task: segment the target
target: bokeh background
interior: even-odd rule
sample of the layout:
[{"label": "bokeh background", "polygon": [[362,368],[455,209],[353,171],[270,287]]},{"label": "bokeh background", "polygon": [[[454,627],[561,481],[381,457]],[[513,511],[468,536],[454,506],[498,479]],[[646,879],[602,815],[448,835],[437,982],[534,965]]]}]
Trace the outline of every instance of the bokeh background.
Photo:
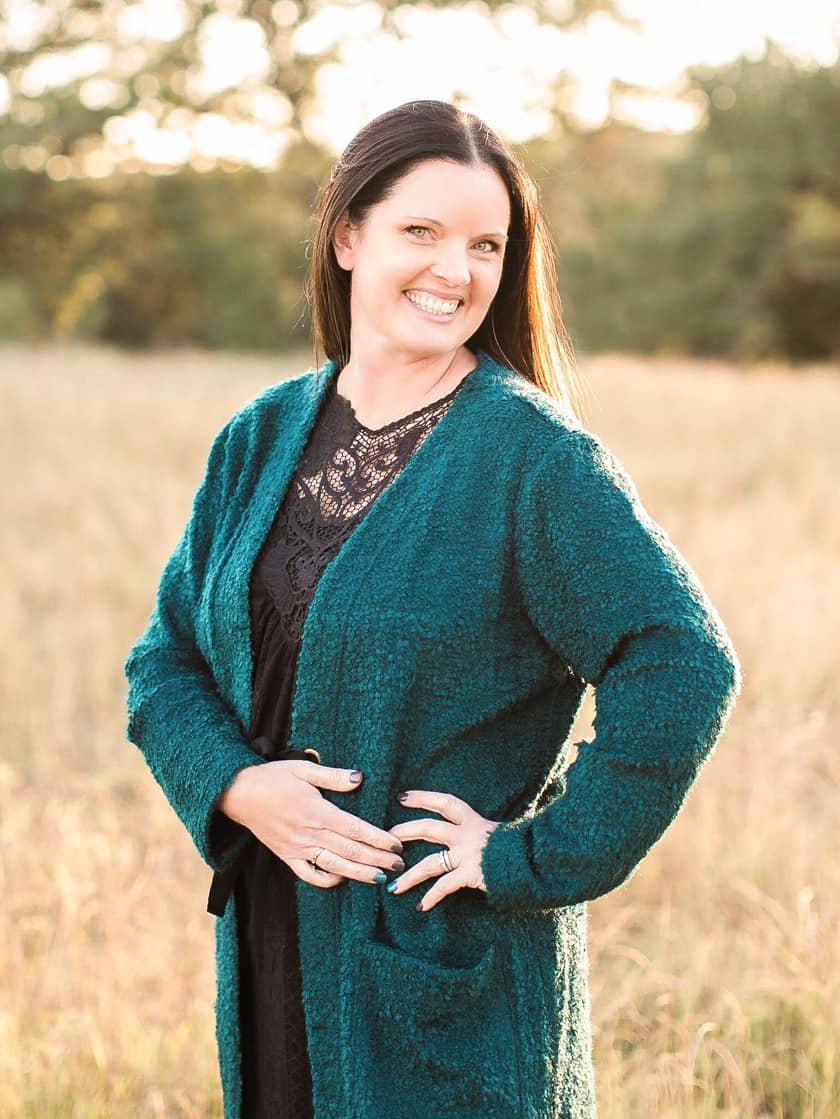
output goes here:
[{"label": "bokeh background", "polygon": [[[554,235],[564,311],[588,394],[587,422],[630,470],[645,505],[696,570],[728,627],[743,664],[744,693],[680,817],[628,884],[589,907],[596,1066],[601,1119],[836,1119],[840,1114],[840,871],[838,865],[840,555],[840,11],[832,1],[672,3],[657,0],[330,4],[300,0],[6,0],[0,12],[0,741],[0,1115],[83,1119],[221,1116],[213,1034],[212,918],[204,912],[208,875],[133,746],[125,741],[123,658],[147,621],[159,573],[185,522],[214,432],[263,386],[311,366],[304,289],[314,195],[343,146],[370,117],[412,97],[442,97],[478,113],[512,143],[538,182]],[[591,738],[595,698],[590,695],[574,734]]]}]

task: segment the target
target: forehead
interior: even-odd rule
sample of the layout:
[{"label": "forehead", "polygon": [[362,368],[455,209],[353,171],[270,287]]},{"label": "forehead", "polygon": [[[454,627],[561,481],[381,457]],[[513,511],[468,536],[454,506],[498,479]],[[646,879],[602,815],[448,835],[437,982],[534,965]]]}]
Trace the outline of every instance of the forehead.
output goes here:
[{"label": "forehead", "polygon": [[379,205],[389,214],[412,215],[424,215],[444,221],[496,221],[506,230],[510,217],[510,203],[506,185],[496,170],[488,165],[469,166],[446,160],[427,160],[413,169],[396,183],[390,195]]}]

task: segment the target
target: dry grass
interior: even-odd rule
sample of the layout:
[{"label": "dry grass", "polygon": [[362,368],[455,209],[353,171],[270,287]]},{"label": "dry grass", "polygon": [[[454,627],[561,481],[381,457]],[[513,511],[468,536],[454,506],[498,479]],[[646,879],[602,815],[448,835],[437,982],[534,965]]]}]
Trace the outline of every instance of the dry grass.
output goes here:
[{"label": "dry grass", "polygon": [[[212,919],[203,912],[208,877],[133,746],[124,743],[122,658],[146,621],[159,571],[183,524],[211,437],[226,417],[262,386],[308,366],[309,358],[274,360],[186,354],[129,357],[100,349],[0,349],[3,550],[0,583],[2,753],[0,760],[0,1115],[80,1119],[220,1116],[213,1033]],[[840,963],[837,828],[840,763],[838,507],[840,380],[837,369],[741,371],[709,363],[604,358],[581,362],[599,401],[588,420],[630,470],[646,505],[694,566],[729,628],[743,663],[746,686],[719,750],[702,775],[681,817],[628,885],[590,907],[593,1010],[601,1119],[835,1119],[839,1114]]]}]

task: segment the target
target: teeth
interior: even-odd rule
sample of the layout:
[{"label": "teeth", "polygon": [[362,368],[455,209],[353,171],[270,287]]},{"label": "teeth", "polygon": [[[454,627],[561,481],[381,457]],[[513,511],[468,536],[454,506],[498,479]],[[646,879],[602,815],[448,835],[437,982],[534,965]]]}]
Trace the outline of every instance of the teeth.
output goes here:
[{"label": "teeth", "polygon": [[407,297],[414,303],[426,310],[434,313],[443,314],[449,314],[455,311],[460,303],[457,300],[449,302],[438,299],[425,294],[410,292],[406,292]]}]

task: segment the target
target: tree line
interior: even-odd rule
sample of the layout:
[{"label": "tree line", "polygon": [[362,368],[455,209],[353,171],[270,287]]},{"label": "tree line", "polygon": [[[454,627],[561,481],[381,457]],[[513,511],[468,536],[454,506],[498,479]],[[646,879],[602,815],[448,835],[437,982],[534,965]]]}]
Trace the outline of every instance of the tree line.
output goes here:
[{"label": "tree line", "polygon": [[[553,229],[565,319],[578,351],[680,352],[743,359],[778,357],[798,362],[840,356],[840,65],[802,69],[772,50],[764,58],[689,71],[690,86],[707,106],[702,125],[683,136],[650,133],[612,121],[596,131],[576,128],[566,119],[546,135],[517,148],[537,182]],[[164,175],[115,173],[103,179],[52,179],[40,171],[0,169],[0,339],[87,339],[135,347],[193,344],[215,348],[280,350],[305,343],[309,324],[303,294],[314,197],[335,156],[303,139],[288,147],[277,170],[183,170]]]}]

